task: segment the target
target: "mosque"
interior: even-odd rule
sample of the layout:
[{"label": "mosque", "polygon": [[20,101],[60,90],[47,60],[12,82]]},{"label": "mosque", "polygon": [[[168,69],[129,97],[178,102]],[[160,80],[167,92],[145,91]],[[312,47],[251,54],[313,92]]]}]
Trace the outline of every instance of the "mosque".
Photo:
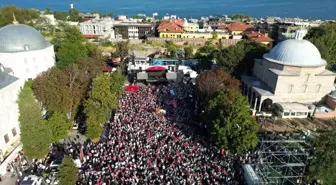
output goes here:
[{"label": "mosque", "polygon": [[0,28],[0,106],[0,161],[2,161],[4,156],[18,140],[20,136],[20,131],[18,119],[19,111],[18,113],[17,97],[20,90],[24,85],[25,81],[29,79],[34,79],[39,74],[55,65],[55,58],[54,47],[35,29],[26,25],[20,24],[16,21],[14,16],[14,23]]},{"label": "mosque", "polygon": [[[254,65],[253,72],[253,76],[242,76],[241,87],[243,94],[248,97],[250,105],[254,115],[267,113],[284,118],[305,118],[309,116],[315,115],[317,102],[322,102],[323,99],[328,98],[330,93],[334,90],[334,83],[336,74],[326,69],[327,62],[321,58],[320,52],[310,41],[302,39],[305,35],[305,30],[298,30],[295,35],[295,39],[289,39],[279,43],[268,53],[264,54],[262,59],[256,59]],[[331,112],[333,110],[325,109]]]}]

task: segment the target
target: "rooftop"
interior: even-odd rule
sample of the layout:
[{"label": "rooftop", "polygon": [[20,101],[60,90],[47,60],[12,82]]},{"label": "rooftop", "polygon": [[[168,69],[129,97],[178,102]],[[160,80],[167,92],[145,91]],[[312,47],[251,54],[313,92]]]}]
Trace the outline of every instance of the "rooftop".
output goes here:
[{"label": "rooftop", "polygon": [[167,20],[169,21],[165,21],[161,22],[157,29],[158,29],[159,32],[168,32],[179,33],[183,33],[184,31],[182,27],[182,26],[184,22],[183,20]]},{"label": "rooftop", "polygon": [[228,29],[230,31],[247,31],[251,29],[254,29],[254,26],[250,24],[248,24],[241,22],[235,22],[231,23],[227,25],[226,24],[226,29]]},{"label": "rooftop", "polygon": [[253,32],[246,34],[246,35],[249,39],[254,40],[254,41],[259,43],[262,42],[273,42],[273,39],[269,38],[268,35],[258,32],[251,31]]},{"label": "rooftop", "polygon": [[242,81],[243,81],[248,84],[257,92],[262,96],[274,96],[271,89],[263,82],[258,78],[253,76],[243,76],[241,77]]}]

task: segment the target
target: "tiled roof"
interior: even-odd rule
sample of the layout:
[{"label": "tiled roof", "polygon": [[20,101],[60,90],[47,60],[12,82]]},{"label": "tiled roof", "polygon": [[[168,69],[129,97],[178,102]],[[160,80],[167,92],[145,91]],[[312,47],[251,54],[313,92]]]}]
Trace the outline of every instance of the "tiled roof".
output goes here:
[{"label": "tiled roof", "polygon": [[255,27],[252,25],[241,22],[233,22],[235,23],[231,23],[226,26],[226,30],[227,29],[230,31],[246,31],[250,29],[252,29]]},{"label": "tiled roof", "polygon": [[182,26],[184,22],[183,20],[168,20],[170,21],[165,21],[161,22],[157,29],[158,29],[159,32],[168,32],[179,33],[183,33],[184,31],[182,27]]},{"label": "tiled roof", "polygon": [[273,39],[269,38],[267,35],[257,32],[252,32],[248,34],[245,35],[250,39],[253,40],[256,42],[273,42]]},{"label": "tiled roof", "polygon": [[88,34],[84,34],[83,36],[88,39],[95,38],[99,37],[99,35]]}]

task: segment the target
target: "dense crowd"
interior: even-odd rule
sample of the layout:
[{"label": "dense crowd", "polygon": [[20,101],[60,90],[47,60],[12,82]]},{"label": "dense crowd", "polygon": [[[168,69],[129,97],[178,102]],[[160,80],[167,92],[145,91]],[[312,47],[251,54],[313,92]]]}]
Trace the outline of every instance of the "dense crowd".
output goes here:
[{"label": "dense crowd", "polygon": [[89,142],[84,145],[82,151],[82,166],[79,179],[78,184],[170,184],[241,184],[242,180],[242,172],[239,163],[242,161],[235,156],[228,154],[223,150],[217,148],[206,142],[202,135],[196,134],[198,127],[190,124],[194,108],[193,85],[186,82],[181,82],[167,85],[149,86],[141,86],[137,93],[126,93],[121,96],[119,103],[119,107],[113,119],[106,127],[103,134],[100,142]]}]

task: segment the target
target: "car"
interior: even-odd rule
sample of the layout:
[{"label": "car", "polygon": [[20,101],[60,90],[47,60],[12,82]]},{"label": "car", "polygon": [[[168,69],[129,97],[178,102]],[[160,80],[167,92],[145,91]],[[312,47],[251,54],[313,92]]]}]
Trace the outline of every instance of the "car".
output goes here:
[{"label": "car", "polygon": [[25,177],[24,177],[21,183],[19,184],[22,185],[42,185],[42,177],[39,177],[34,175],[30,175]]}]

